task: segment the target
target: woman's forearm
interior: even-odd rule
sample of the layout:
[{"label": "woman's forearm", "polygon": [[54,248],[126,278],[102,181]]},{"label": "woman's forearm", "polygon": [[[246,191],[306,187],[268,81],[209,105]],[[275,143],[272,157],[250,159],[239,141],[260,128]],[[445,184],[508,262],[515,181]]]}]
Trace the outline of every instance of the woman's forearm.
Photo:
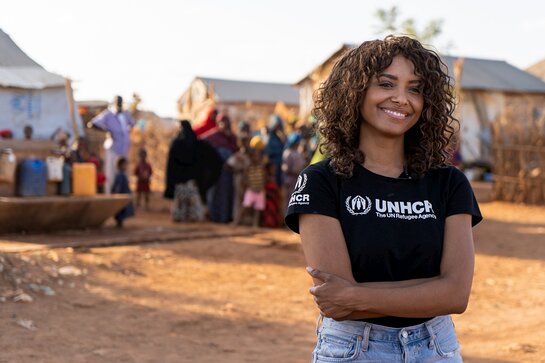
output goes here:
[{"label": "woman's forearm", "polygon": [[347,291],[348,304],[353,311],[364,311],[391,316],[408,317],[425,317],[457,313],[461,313],[465,310],[469,296],[469,292],[465,292],[463,287],[459,285],[455,279],[444,277],[438,277],[427,279],[411,280],[389,283],[365,283],[354,286]]},{"label": "woman's forearm", "polygon": [[[413,286],[439,278],[437,277],[417,279],[398,281],[376,282],[372,282],[358,283],[357,286],[365,286],[375,288],[389,288],[404,287]],[[388,315],[379,313],[367,311],[354,311],[346,316],[336,320],[353,320],[375,318],[383,317]]]},{"label": "woman's forearm", "polygon": [[439,278],[439,276],[434,276],[436,277],[416,279],[397,281],[391,281],[369,282],[359,283],[356,285],[361,286],[375,288],[392,288],[407,287],[414,286],[434,280]]}]

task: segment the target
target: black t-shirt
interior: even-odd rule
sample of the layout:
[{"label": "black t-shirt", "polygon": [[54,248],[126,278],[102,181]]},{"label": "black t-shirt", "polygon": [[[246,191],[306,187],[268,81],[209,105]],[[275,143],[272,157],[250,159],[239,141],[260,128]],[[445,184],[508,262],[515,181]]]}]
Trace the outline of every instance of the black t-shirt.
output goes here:
[{"label": "black t-shirt", "polygon": [[[285,222],[292,231],[299,233],[298,214],[320,214],[339,219],[350,257],[353,276],[357,282],[394,281],[433,277],[439,275],[443,244],[445,220],[448,216],[459,214],[471,214],[473,227],[483,219],[470,184],[464,174],[453,166],[428,171],[422,178],[392,178],[373,173],[360,165],[355,165],[352,178],[344,178],[336,175],[329,164],[330,158],[310,166],[302,171],[290,199]],[[431,318],[384,317],[365,320],[371,323],[395,327],[409,326],[421,323]]]}]

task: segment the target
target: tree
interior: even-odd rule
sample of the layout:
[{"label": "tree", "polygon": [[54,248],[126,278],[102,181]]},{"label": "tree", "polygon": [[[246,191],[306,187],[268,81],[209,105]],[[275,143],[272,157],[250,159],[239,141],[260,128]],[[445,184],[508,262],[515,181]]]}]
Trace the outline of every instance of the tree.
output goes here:
[{"label": "tree", "polygon": [[443,19],[431,20],[422,30],[418,30],[414,19],[410,18],[403,20],[399,20],[399,10],[395,5],[390,8],[388,9],[378,9],[376,12],[376,16],[380,22],[377,28],[377,34],[383,36],[396,33],[399,34],[405,34],[416,38],[425,44],[430,44],[442,33]]}]

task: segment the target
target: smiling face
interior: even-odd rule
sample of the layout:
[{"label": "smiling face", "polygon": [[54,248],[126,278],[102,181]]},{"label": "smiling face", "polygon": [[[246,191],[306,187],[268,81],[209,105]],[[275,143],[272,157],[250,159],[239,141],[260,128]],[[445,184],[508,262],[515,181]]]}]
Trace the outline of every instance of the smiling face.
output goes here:
[{"label": "smiling face", "polygon": [[404,57],[400,55],[394,57],[390,66],[371,79],[366,91],[360,110],[363,119],[361,127],[363,133],[369,136],[373,135],[392,138],[402,137],[409,129],[415,125],[420,117],[424,103],[422,92],[422,83],[419,77],[415,75],[413,62]]}]

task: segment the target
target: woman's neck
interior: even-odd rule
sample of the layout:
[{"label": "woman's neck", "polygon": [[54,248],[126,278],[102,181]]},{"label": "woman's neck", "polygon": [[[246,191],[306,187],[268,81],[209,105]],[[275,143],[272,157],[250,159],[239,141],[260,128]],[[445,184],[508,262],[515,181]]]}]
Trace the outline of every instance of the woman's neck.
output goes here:
[{"label": "woman's neck", "polygon": [[365,154],[363,166],[374,173],[385,176],[398,178],[397,177],[403,173],[405,167],[404,146],[403,138],[394,139],[394,138],[365,137],[361,136],[359,149]]}]

